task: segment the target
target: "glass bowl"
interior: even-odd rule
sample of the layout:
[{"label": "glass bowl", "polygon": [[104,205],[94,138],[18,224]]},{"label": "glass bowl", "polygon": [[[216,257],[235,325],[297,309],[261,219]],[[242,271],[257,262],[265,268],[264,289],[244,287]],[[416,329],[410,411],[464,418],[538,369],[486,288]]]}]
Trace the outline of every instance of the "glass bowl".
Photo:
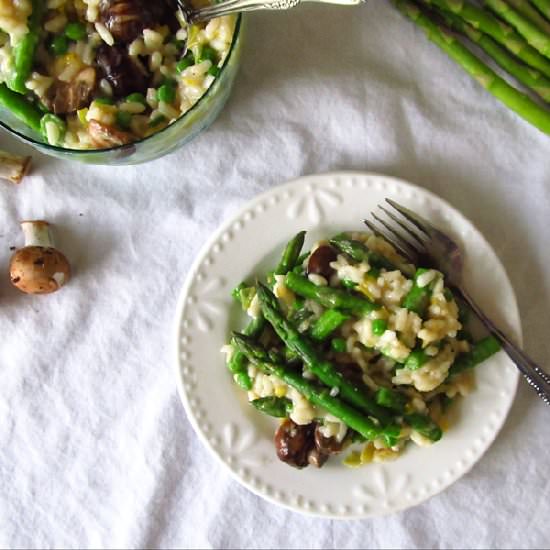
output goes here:
[{"label": "glass bowl", "polygon": [[160,131],[145,138],[132,143],[106,149],[89,149],[85,150],[69,149],[50,145],[37,133],[26,126],[5,109],[0,106],[0,128],[43,153],[61,159],[74,160],[90,164],[109,165],[123,165],[136,164],[150,161],[172,152],[190,141],[211,124],[219,114],[228,98],[240,63],[242,44],[242,16],[238,15],[231,45],[219,75],[204,94],[191,109],[173,123]]}]

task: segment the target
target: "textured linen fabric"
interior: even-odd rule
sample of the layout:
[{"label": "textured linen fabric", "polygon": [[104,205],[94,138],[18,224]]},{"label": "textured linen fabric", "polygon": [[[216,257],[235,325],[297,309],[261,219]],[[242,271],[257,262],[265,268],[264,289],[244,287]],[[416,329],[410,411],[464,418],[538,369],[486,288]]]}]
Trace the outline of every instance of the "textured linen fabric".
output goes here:
[{"label": "textured linen fabric", "polygon": [[[504,430],[474,469],[442,494],[413,509],[387,517],[349,522],[305,517],[267,503],[241,487],[205,449],[192,430],[177,396],[173,360],[173,321],[178,294],[194,256],[215,228],[250,198],[276,184],[304,174],[345,169],[373,171],[401,177],[442,195],[474,222],[493,245],[511,277],[522,313],[526,349],[543,364],[549,365],[550,248],[547,241],[550,210],[550,140],[500,105],[385,1],[376,0],[362,7],[308,6],[285,13],[260,13],[248,16],[248,32],[242,67],[232,96],[216,124],[185,148],[154,163],[135,167],[91,167],[34,155],[34,171],[19,187],[3,185],[0,191],[0,271],[6,273],[12,246],[23,244],[17,221],[42,217],[54,223],[59,248],[67,254],[75,270],[72,282],[60,292],[47,297],[26,297],[11,287],[5,274],[0,282],[0,547],[31,547],[372,548],[536,548],[550,545],[548,410],[522,382]],[[2,149],[27,150],[2,134]]]}]

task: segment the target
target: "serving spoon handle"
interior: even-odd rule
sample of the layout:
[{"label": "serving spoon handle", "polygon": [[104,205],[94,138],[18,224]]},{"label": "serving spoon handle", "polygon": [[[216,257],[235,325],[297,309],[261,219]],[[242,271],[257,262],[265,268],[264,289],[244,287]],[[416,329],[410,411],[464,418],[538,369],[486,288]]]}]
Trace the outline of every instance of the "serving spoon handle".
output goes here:
[{"label": "serving spoon handle", "polygon": [[240,12],[260,10],[284,10],[292,8],[304,1],[344,5],[357,5],[365,2],[367,0],[226,0],[219,3],[198,8],[193,8],[186,0],[178,0],[178,6],[185,19],[188,24],[205,21],[213,18]]}]

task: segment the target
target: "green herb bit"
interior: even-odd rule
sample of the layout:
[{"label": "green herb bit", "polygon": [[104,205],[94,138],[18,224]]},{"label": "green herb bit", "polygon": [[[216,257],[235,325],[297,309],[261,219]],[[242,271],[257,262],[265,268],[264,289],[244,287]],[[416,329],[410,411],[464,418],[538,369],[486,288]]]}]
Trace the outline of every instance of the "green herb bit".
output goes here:
[{"label": "green herb bit", "polygon": [[116,122],[119,127],[124,130],[126,130],[130,128],[132,117],[131,113],[124,111],[119,110],[116,114]]},{"label": "green herb bit", "polygon": [[343,353],[347,351],[347,347],[346,340],[342,338],[335,338],[331,340],[331,347],[332,351],[339,353]]},{"label": "green herb bit", "polygon": [[386,320],[384,319],[376,319],[372,321],[372,330],[373,334],[379,336],[383,335],[386,330],[387,330],[388,324]]},{"label": "green herb bit", "polygon": [[126,97],[126,102],[135,103],[140,103],[147,107],[147,102],[145,97],[142,93],[136,92],[131,94]]},{"label": "green herb bit", "polygon": [[167,120],[165,116],[161,114],[160,114],[156,116],[148,123],[149,128],[154,128],[165,122]]},{"label": "green herb bit", "polygon": [[78,22],[72,22],[67,24],[64,32],[65,36],[71,40],[77,41],[86,38],[87,34],[86,26],[82,23]]},{"label": "green herb bit", "polygon": [[217,64],[218,60],[218,54],[216,50],[210,46],[204,45],[199,55],[198,63],[202,62],[206,60],[210,60],[213,64]]},{"label": "green herb bit", "polygon": [[176,97],[176,90],[174,86],[167,84],[163,84],[158,88],[157,93],[157,97],[158,101],[162,101],[166,103],[170,104],[174,102]]},{"label": "green herb bit", "polygon": [[114,105],[115,103],[114,99],[113,99],[109,97],[99,97],[94,99],[94,102],[99,104],[106,105]]},{"label": "green herb bit", "polygon": [[407,358],[404,365],[406,369],[412,370],[416,370],[422,367],[429,359],[429,357],[424,350],[420,349],[416,349],[411,352]]},{"label": "green herb bit", "polygon": [[49,50],[53,55],[58,56],[66,54],[68,50],[69,46],[69,41],[65,35],[58,35],[53,37],[49,45]]}]

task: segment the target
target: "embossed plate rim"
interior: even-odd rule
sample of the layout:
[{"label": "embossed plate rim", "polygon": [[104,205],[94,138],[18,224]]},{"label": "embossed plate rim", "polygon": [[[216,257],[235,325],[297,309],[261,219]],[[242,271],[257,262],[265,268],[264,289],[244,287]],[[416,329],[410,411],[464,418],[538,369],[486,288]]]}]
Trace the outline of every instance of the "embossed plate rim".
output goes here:
[{"label": "embossed plate rim", "polygon": [[[488,417],[471,439],[468,431],[468,448],[456,447],[464,438],[462,426],[449,431],[441,442],[431,448],[408,451],[394,463],[375,465],[353,471],[354,477],[343,466],[332,464],[318,471],[302,471],[297,478],[294,470],[271,460],[266,450],[273,454],[271,441],[264,441],[255,420],[243,419],[244,412],[238,399],[232,396],[234,389],[227,371],[223,367],[223,356],[213,359],[216,370],[210,372],[195,355],[213,357],[211,348],[206,355],[205,347],[220,348],[224,341],[215,341],[227,319],[229,306],[216,294],[216,284],[228,294],[228,283],[216,270],[216,259],[221,257],[239,241],[238,231],[249,231],[246,226],[268,226],[270,211],[284,206],[288,222],[279,232],[285,240],[292,231],[286,225],[298,224],[306,228],[323,226],[306,219],[308,215],[314,220],[339,205],[338,198],[345,204],[347,188],[355,189],[353,199],[367,193],[394,197],[403,202],[416,201],[476,243],[494,274],[494,284],[484,290],[490,293],[496,288],[505,298],[496,313],[504,315],[517,339],[521,343],[521,329],[518,310],[513,290],[504,270],[493,250],[478,230],[459,212],[435,194],[396,178],[376,174],[347,171],[305,176],[272,188],[249,201],[217,230],[202,248],[188,274],[179,297],[174,329],[176,378],[179,393],[191,424],[201,440],[239,482],[258,495],[274,503],[305,514],[340,519],[356,519],[392,513],[418,504],[443,490],[470,470],[488,448],[502,427],[514,398],[518,377],[517,371],[502,353],[485,365],[480,378],[480,388],[471,399],[472,409],[485,407]],[[425,475],[413,467],[446,454],[454,456],[458,448],[462,453],[453,463],[435,471],[434,478],[417,481]],[[219,408],[225,398],[229,409],[224,416],[238,418],[239,422],[228,421],[224,427],[212,426],[213,409],[201,407],[201,399],[217,397]],[[342,493],[326,502],[325,495],[317,494],[315,484],[320,480],[338,485],[332,489],[338,493],[341,484],[350,484],[349,493]],[[199,288],[206,296],[202,305],[193,293],[196,283],[206,281],[209,288]],[[249,259],[250,250],[237,246],[237,255]],[[213,311],[225,318],[211,322],[207,317]],[[215,387],[204,387],[209,376],[217,383]],[[459,422],[466,425],[472,421],[471,413]],[[274,238],[272,228],[269,236],[258,236],[259,241]],[[193,316],[186,319],[189,310],[198,303]],[[214,276],[204,271],[213,267]],[[202,317],[202,329],[195,328]],[[193,329],[195,342],[189,339]],[[229,269],[238,270],[238,266],[230,265]],[[241,277],[248,276],[243,267]],[[493,384],[497,372],[497,387]],[[292,200],[295,208],[292,217]],[[428,454],[435,447],[437,452]]]}]

